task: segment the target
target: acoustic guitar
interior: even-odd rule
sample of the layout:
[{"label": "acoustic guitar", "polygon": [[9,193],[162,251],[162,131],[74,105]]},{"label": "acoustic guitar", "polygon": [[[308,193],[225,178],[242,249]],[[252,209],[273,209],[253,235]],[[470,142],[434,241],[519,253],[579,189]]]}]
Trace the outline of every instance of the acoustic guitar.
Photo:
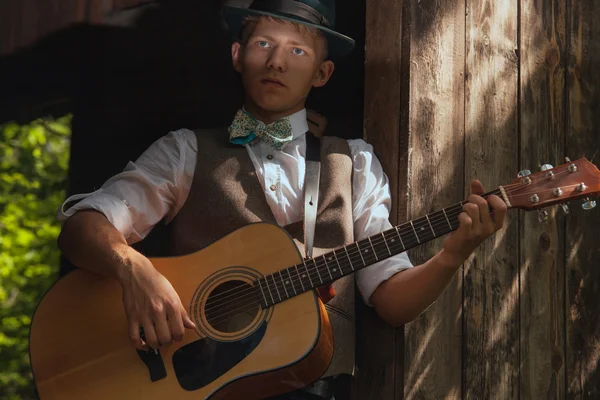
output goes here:
[{"label": "acoustic guitar", "polygon": [[[79,269],[58,280],[42,299],[32,319],[30,338],[30,360],[37,390],[41,400],[188,399],[260,399],[303,387],[320,378],[330,363],[333,351],[333,338],[326,311],[315,289],[377,262],[458,229],[458,217],[466,201],[397,226],[389,230],[312,259],[304,259],[287,232],[272,224],[257,223],[238,229],[198,252],[180,257],[150,259],[155,267],[171,282],[198,328],[187,331],[182,341],[174,342],[157,352],[137,351],[129,341],[128,325],[122,301],[121,286],[114,280]],[[482,196],[499,195],[511,209],[538,210],[541,222],[548,216],[542,208],[584,198],[583,209],[593,208],[600,189],[600,171],[584,158],[557,167],[545,165],[540,172],[521,171],[514,181]]]}]

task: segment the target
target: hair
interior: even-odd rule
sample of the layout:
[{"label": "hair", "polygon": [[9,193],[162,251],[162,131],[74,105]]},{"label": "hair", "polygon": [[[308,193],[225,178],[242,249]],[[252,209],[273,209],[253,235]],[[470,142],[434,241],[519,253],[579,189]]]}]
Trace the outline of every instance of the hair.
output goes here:
[{"label": "hair", "polygon": [[[270,15],[262,15],[260,16],[249,16],[244,19],[238,36],[238,40],[242,45],[246,45],[249,38],[253,30],[253,28],[259,21],[264,19],[270,21],[274,21],[280,23],[288,23],[293,25],[300,32],[309,34],[316,40],[321,40],[323,44],[323,52],[321,61],[327,60],[328,56],[328,42],[322,31],[314,27],[309,26],[293,21],[281,19]],[[252,27],[252,29],[248,29],[248,27]]]}]

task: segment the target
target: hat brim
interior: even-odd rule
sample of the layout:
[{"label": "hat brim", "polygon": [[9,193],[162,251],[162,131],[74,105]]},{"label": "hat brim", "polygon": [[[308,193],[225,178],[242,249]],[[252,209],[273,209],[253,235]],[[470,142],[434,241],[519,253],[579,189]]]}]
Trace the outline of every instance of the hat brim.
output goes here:
[{"label": "hat brim", "polygon": [[328,28],[302,20],[284,15],[245,8],[241,8],[230,6],[223,6],[222,9],[223,16],[227,24],[232,35],[237,38],[244,21],[247,16],[268,16],[301,24],[318,29],[324,34],[328,42],[328,52],[329,58],[335,58],[347,55],[355,47],[355,41],[351,38]]}]

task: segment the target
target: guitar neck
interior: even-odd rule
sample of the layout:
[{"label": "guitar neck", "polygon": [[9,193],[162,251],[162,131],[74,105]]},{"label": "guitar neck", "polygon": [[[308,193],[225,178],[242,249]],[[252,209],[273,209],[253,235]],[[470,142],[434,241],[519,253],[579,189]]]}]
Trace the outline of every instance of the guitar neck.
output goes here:
[{"label": "guitar neck", "polygon": [[[364,268],[445,235],[457,229],[459,225],[458,217],[467,201],[463,201],[454,205],[402,224],[380,233],[311,259],[304,260],[302,263],[285,268],[257,280],[255,285],[257,298],[263,307],[270,306],[305,292],[330,283]],[[493,194],[501,196],[501,188],[481,195],[484,199]]]}]

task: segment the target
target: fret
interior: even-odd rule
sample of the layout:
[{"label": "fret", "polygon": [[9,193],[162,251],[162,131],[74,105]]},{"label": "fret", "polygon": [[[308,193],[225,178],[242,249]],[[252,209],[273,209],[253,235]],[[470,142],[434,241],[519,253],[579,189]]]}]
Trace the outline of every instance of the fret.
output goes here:
[{"label": "fret", "polygon": [[331,279],[333,280],[333,275],[332,277],[331,271],[326,259],[325,255],[322,256],[322,257],[325,263],[325,265],[329,274]]},{"label": "fret", "polygon": [[373,253],[377,261],[379,261],[379,258],[378,258],[372,242],[370,238],[370,236],[368,239],[372,249],[373,249]]},{"label": "fret", "polygon": [[351,260],[348,253],[346,246],[344,246],[344,248],[345,252],[350,264],[352,271],[354,271],[354,268]]},{"label": "fret", "polygon": [[281,271],[277,271],[279,272],[281,282],[286,294],[287,299],[288,298],[290,297],[286,287],[286,285],[282,276]]},{"label": "fret", "polygon": [[303,261],[304,266],[310,282],[310,287],[314,287],[314,285],[311,278],[310,273],[308,270],[307,266],[305,261]]},{"label": "fret", "polygon": [[279,296],[279,301],[282,301],[281,293],[280,295],[277,285],[277,282],[276,282],[273,274],[269,275],[271,276],[275,286],[275,288],[277,292],[278,298]]},{"label": "fret", "polygon": [[[335,259],[340,271],[340,277],[343,273],[343,270],[340,264],[334,249],[333,253],[335,258]],[[334,271],[335,273],[335,269],[334,267]]]},{"label": "fret", "polygon": [[385,236],[383,232],[381,234],[384,242],[388,251],[389,255],[391,256],[392,254],[385,238]]},{"label": "fret", "polygon": [[289,283],[291,284],[294,291],[294,294],[297,294],[296,288],[290,273],[289,268],[286,268],[287,273],[288,271]]},{"label": "fret", "polygon": [[410,221],[410,223],[415,234],[415,236],[419,244],[421,243],[417,233],[415,229],[414,225],[412,221]]},{"label": "fret", "polygon": [[296,270],[298,278],[301,284],[303,292],[304,291],[305,291],[304,285],[303,284],[302,279],[299,273],[297,265],[295,265]]},{"label": "fret", "polygon": [[273,302],[272,304],[275,304],[275,302],[270,288],[268,282],[265,277],[265,281],[267,285],[266,285],[271,298]]},{"label": "fret", "polygon": [[434,237],[436,237],[436,234],[432,226],[428,215],[426,215],[426,217],[432,232]]},{"label": "fret", "polygon": [[265,306],[268,306],[268,302],[262,287],[261,280],[262,279],[258,279],[258,281],[259,287],[263,296],[265,302]]},{"label": "fret", "polygon": [[357,247],[358,251],[358,253],[360,256],[363,263],[363,266],[366,266],[367,265],[362,255],[362,252],[360,248],[358,243],[355,243]]},{"label": "fret", "polygon": [[319,277],[319,279],[322,285],[324,283],[322,278],[320,274],[319,268],[316,263],[316,260],[313,259],[313,263],[317,272],[317,273]]},{"label": "fret", "polygon": [[443,212],[445,216],[446,220],[447,221],[451,231],[452,229],[453,231],[453,228],[450,222],[446,213],[445,209],[442,209]]},{"label": "fret", "polygon": [[398,236],[402,245],[404,251],[406,250],[406,246],[405,246],[400,233],[397,226],[395,228]]}]

